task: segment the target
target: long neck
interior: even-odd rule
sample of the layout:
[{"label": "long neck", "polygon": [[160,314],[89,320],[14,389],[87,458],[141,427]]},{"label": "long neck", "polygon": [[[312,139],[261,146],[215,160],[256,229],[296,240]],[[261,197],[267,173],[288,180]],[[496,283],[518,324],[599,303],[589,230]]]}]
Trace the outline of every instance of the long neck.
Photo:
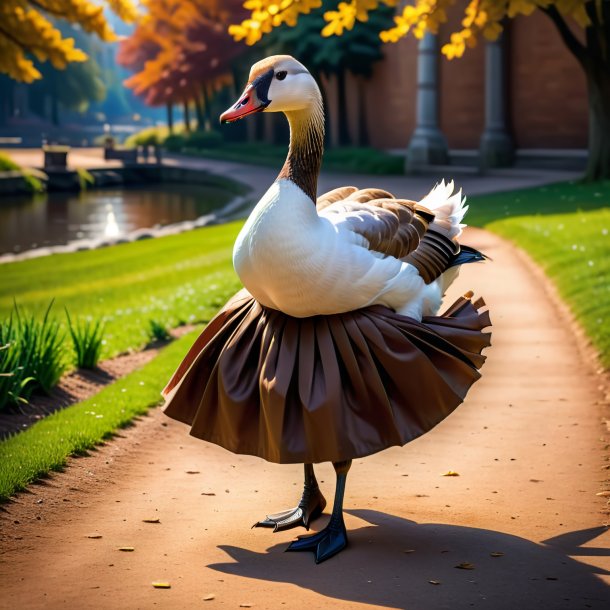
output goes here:
[{"label": "long neck", "polygon": [[277,179],[286,178],[291,180],[298,185],[315,203],[317,195],[317,182],[323,154],[324,130],[324,115],[321,97],[320,95],[307,110],[303,110],[286,112],[290,127],[290,144],[287,158]]}]

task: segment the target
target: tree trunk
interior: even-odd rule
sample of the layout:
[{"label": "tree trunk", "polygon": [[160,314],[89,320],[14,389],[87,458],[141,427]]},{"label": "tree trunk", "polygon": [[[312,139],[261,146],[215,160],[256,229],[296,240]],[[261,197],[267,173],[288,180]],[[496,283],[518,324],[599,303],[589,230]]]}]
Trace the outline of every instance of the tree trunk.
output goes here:
[{"label": "tree trunk", "polygon": [[610,54],[608,48],[610,44],[610,2],[597,2],[590,0],[585,2],[585,9],[591,22],[585,29],[584,42],[574,34],[556,7],[552,4],[542,10],[552,20],[568,50],[572,53],[583,69],[587,78],[589,109],[589,151],[587,169],[584,177],[584,181],[594,181],[610,178],[610,109]]},{"label": "tree trunk", "polygon": [[589,103],[589,149],[588,162],[584,180],[591,181],[610,179],[610,75],[602,62],[596,62],[585,70],[587,78]]},{"label": "tree trunk", "polygon": [[211,129],[211,115],[210,110],[211,97],[206,83],[202,83],[202,91],[204,107],[204,116],[205,130],[208,131]]},{"label": "tree trunk", "polygon": [[189,105],[187,101],[184,101],[183,105],[184,117],[185,131],[189,134],[191,130],[190,119],[190,112]]},{"label": "tree trunk", "polygon": [[196,127],[197,131],[203,132],[205,129],[205,123],[203,106],[201,98],[198,96],[196,96],[194,101],[197,120],[197,125]]},{"label": "tree trunk", "polygon": [[368,146],[370,141],[369,136],[366,107],[366,82],[363,76],[357,76],[358,100],[358,145],[364,147]]},{"label": "tree trunk", "polygon": [[345,70],[340,70],[337,74],[338,104],[338,138],[340,146],[347,146],[351,145],[351,140],[349,131],[348,114],[346,94]]},{"label": "tree trunk", "polygon": [[171,134],[173,133],[174,120],[173,122],[173,105],[170,101],[166,104],[167,114],[167,123],[170,135]]}]

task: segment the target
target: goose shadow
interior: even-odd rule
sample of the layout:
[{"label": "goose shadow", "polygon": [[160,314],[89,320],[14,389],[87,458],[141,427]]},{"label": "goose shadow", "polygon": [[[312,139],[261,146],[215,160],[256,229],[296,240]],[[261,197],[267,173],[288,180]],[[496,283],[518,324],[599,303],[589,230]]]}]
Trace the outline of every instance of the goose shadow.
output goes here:
[{"label": "goose shadow", "polygon": [[[601,527],[564,534],[540,544],[515,536],[496,531],[460,526],[432,523],[420,523],[371,510],[346,511],[369,524],[349,531],[350,545],[346,551],[322,564],[315,565],[311,553],[284,555],[286,544],[275,545],[260,553],[233,546],[219,546],[233,561],[207,566],[222,573],[272,582],[290,583],[330,598],[392,608],[458,610],[464,608],[483,607],[504,610],[551,610],[610,607],[610,588],[596,574],[610,576],[609,572],[572,559],[570,555],[610,555],[609,548],[579,548],[608,529]],[[472,564],[473,569],[455,568],[463,563]]]}]

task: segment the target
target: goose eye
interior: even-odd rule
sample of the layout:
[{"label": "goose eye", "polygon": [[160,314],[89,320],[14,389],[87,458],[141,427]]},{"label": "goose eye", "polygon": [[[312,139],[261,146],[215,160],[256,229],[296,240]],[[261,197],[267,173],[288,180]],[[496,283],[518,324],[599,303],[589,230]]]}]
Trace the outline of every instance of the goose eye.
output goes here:
[{"label": "goose eye", "polygon": [[287,75],[287,71],[280,71],[276,73],[276,78],[281,81],[285,79]]}]

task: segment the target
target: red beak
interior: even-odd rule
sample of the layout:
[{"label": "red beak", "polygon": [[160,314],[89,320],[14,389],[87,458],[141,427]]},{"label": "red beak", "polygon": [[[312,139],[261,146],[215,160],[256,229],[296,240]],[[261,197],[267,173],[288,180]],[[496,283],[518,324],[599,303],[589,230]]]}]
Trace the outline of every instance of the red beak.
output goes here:
[{"label": "red beak", "polygon": [[266,106],[265,104],[261,104],[256,93],[256,89],[250,84],[239,99],[238,102],[221,114],[220,119],[220,123],[232,123],[249,115],[263,110]]}]

